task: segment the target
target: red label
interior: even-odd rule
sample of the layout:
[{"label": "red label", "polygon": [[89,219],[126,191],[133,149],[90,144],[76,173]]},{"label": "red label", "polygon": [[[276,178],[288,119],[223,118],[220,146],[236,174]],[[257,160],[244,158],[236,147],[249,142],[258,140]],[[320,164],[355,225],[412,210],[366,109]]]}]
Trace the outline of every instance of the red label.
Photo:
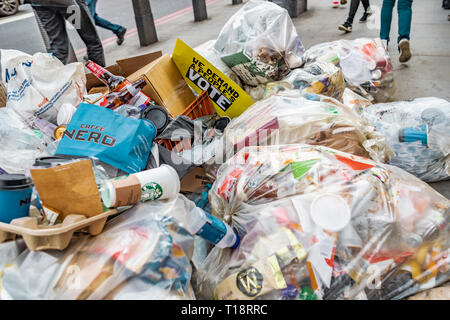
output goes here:
[{"label": "red label", "polygon": [[101,77],[99,76],[104,73],[106,70],[97,64],[93,62],[89,62],[86,67],[97,77]]}]

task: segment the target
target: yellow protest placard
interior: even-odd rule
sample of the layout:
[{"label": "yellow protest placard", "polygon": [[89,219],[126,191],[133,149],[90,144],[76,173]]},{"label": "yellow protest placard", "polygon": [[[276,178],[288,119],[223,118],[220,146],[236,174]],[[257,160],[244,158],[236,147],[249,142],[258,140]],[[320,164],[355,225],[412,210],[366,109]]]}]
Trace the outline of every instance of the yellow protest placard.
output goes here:
[{"label": "yellow protest placard", "polygon": [[233,118],[238,116],[254,103],[248,94],[232,80],[228,77],[180,39],[178,38],[172,55],[172,59],[188,84],[193,90],[199,94],[207,90],[211,99],[215,112],[221,116],[226,116]]}]

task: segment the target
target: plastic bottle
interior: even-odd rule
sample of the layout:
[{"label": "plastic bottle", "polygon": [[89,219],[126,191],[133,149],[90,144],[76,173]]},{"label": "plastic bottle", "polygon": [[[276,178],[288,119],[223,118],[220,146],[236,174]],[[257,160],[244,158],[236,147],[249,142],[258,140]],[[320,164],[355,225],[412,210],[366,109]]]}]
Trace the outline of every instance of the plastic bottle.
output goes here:
[{"label": "plastic bottle", "polygon": [[189,222],[188,229],[192,234],[196,234],[220,248],[225,248],[229,247],[233,249],[239,245],[240,241],[239,236],[235,233],[231,227],[219,219],[211,215],[200,208],[196,207],[189,212]]},{"label": "plastic bottle", "polygon": [[108,87],[109,91],[114,92],[120,91],[124,85],[130,84],[124,77],[115,75],[110,72],[104,68],[94,62],[90,60],[86,62],[86,68],[90,70],[94,76],[95,76],[101,81]]},{"label": "plastic bottle", "polygon": [[447,218],[442,213],[433,210],[427,214],[424,218],[420,219],[415,225],[413,233],[408,234],[407,239],[407,243],[413,247],[418,248],[424,241],[434,241],[439,237],[441,230],[445,229],[447,225]]}]

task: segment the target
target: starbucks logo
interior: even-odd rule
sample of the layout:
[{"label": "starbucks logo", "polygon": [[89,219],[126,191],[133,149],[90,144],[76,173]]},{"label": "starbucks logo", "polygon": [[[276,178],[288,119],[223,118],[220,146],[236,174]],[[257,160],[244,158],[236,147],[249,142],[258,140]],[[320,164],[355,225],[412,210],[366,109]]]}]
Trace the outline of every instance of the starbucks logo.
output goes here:
[{"label": "starbucks logo", "polygon": [[238,289],[244,294],[249,297],[256,297],[262,291],[263,278],[262,274],[254,267],[250,267],[238,273],[236,280]]},{"label": "starbucks logo", "polygon": [[160,198],[163,194],[163,192],[162,187],[158,184],[154,182],[150,182],[152,183],[145,184],[142,188],[142,200],[145,201],[152,200],[156,200]]}]

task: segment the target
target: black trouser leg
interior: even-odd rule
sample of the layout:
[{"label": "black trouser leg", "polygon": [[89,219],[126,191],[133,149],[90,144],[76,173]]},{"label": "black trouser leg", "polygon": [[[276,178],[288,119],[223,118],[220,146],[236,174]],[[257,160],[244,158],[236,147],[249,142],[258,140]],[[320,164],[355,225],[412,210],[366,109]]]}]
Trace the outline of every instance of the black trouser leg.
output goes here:
[{"label": "black trouser leg", "polygon": [[347,21],[348,22],[351,24],[352,24],[357,11],[358,10],[360,1],[362,2],[365,10],[366,11],[369,9],[370,5],[369,0],[351,0],[349,15]]},{"label": "black trouser leg", "polygon": [[50,47],[49,52],[54,54],[62,63],[66,64],[67,59],[68,55],[68,37],[67,32],[65,26],[65,19],[64,17],[57,8],[43,7],[37,6],[33,8],[47,33]]},{"label": "black trouser leg", "polygon": [[78,34],[86,45],[88,58],[98,64],[104,67],[105,65],[105,61],[104,52],[101,41],[98,35],[93,21],[84,0],[76,0],[80,8],[80,29],[77,29]]}]

